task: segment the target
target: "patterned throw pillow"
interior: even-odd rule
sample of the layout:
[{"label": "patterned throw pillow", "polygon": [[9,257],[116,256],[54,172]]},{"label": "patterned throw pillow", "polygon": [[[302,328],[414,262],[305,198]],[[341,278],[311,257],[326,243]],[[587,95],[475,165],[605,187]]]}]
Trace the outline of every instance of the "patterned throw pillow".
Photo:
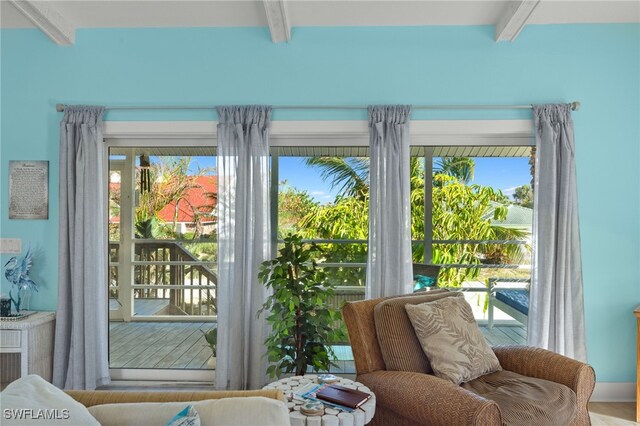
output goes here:
[{"label": "patterned throw pillow", "polygon": [[417,305],[404,305],[423,350],[430,362],[435,375],[459,384],[502,369],[497,358],[478,327],[469,304],[464,298],[450,297],[431,302],[427,302]]},{"label": "patterned throw pillow", "polygon": [[411,295],[391,298],[378,303],[374,309],[374,319],[378,343],[384,362],[386,370],[393,371],[418,372],[432,375],[433,371],[418,339],[405,308],[406,304],[416,305],[437,300],[448,297],[463,297],[462,292],[453,292],[441,289],[431,291],[415,293]]},{"label": "patterned throw pillow", "polygon": [[192,405],[188,405],[171,419],[169,421],[165,426],[201,426],[200,418],[196,409]]}]

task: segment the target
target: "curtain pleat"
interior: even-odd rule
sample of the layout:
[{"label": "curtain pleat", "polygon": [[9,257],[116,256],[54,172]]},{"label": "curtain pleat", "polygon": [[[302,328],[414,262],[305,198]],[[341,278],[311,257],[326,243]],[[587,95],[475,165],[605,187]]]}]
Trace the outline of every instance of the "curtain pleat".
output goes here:
[{"label": "curtain pleat", "polygon": [[369,121],[370,174],[369,237],[366,288],[366,298],[372,298],[410,293],[412,289],[411,213],[410,205],[410,167],[409,134],[411,106],[372,106],[368,107]]},{"label": "curtain pleat", "polygon": [[534,105],[534,128],[536,140],[536,150],[533,235],[534,253],[528,324],[528,345],[545,348],[582,361],[586,361],[583,290],[576,178],[575,149],[574,133],[570,107],[565,104],[553,105]]},{"label": "curtain pleat", "polygon": [[107,230],[105,186],[103,165],[102,124],[103,107],[81,106],[67,106],[61,125],[60,141],[59,248],[58,299],[53,371],[53,383],[62,389],[94,389],[98,386],[109,383],[108,357],[107,260]]},{"label": "curtain pleat", "polygon": [[229,106],[218,108],[218,203],[219,277],[216,295],[218,299],[218,336],[216,378],[216,388],[221,389],[254,389],[263,386],[267,380],[266,373],[267,363],[264,355],[264,344],[268,331],[264,315],[255,317],[267,297],[266,288],[258,282],[257,277],[260,264],[271,257],[269,191],[269,132],[272,108],[264,106]]}]

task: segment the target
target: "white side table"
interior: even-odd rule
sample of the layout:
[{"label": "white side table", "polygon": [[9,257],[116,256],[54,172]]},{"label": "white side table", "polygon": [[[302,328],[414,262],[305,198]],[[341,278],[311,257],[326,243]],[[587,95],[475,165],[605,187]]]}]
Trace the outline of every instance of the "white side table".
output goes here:
[{"label": "white side table", "polygon": [[330,408],[325,408],[325,414],[322,416],[306,416],[299,411],[304,402],[291,398],[292,392],[309,383],[315,383],[317,378],[315,374],[302,376],[296,376],[282,379],[267,385],[264,389],[281,389],[285,395],[286,403],[290,412],[290,422],[292,426],[363,426],[371,421],[375,413],[376,399],[372,391],[367,387],[361,383],[343,378],[336,383],[349,388],[356,389],[371,394],[371,398],[359,408],[349,412],[338,409]]},{"label": "white side table", "polygon": [[53,341],[55,330],[55,312],[37,312],[21,320],[14,321],[0,320],[0,353],[20,353],[20,362],[19,366],[4,357],[0,363],[2,378],[17,377],[23,377],[29,374],[37,374],[49,382],[52,380],[53,349]]}]

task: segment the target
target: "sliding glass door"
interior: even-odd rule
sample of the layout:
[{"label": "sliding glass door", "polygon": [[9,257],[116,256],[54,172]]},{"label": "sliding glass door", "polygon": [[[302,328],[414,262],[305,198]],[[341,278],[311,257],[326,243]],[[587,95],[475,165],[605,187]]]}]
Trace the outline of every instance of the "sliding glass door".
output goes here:
[{"label": "sliding glass door", "polygon": [[216,161],[214,148],[167,147],[111,147],[109,155],[109,258],[110,368],[115,369],[191,370],[190,378],[198,377],[193,371],[210,369],[211,348],[207,346],[203,333],[216,327],[217,247],[216,225],[217,179],[215,171]]}]

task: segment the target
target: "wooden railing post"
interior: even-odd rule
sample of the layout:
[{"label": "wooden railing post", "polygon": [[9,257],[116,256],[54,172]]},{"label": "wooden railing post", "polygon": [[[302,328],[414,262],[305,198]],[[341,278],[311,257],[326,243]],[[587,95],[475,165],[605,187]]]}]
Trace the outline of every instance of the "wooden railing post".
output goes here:
[{"label": "wooden railing post", "polygon": [[[135,270],[135,274],[131,274],[131,283],[146,285],[135,290],[138,299],[157,298],[167,299],[167,292],[170,304],[187,315],[211,315],[216,313],[215,299],[211,298],[214,303],[209,303],[209,296],[214,294],[217,278],[216,274],[191,253],[178,242],[157,240],[153,242],[140,241],[134,244],[135,250],[135,257],[137,261],[151,263],[140,263],[128,269],[131,271]],[[170,285],[184,286],[180,289],[166,288]],[[117,249],[117,245],[110,243],[110,249]],[[116,283],[121,286],[121,279],[116,278]],[[174,264],[177,262],[185,262],[186,264]],[[111,266],[116,269],[121,266]]]}]

